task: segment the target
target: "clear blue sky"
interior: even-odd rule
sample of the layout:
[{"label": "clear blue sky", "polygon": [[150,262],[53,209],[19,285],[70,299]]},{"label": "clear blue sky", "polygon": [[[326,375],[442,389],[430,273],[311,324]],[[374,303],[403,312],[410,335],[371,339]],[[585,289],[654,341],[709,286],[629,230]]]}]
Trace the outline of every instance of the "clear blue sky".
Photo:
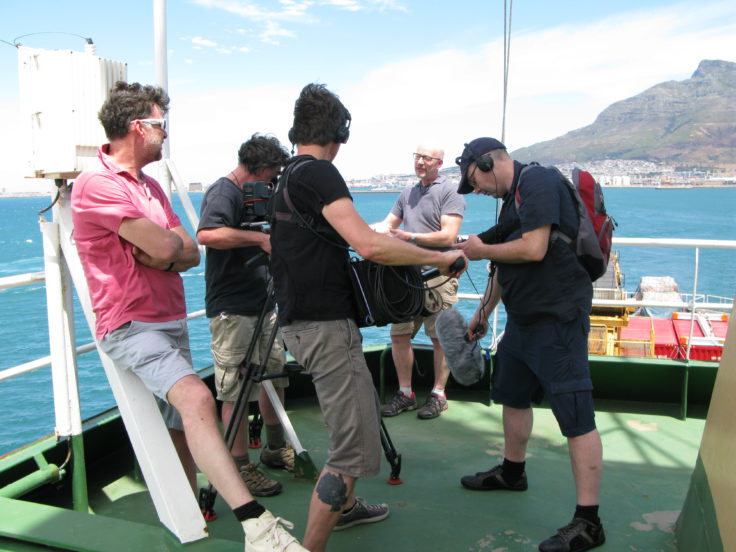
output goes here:
[{"label": "clear blue sky", "polygon": [[[410,154],[421,140],[446,148],[446,164],[450,164],[464,142],[481,135],[501,136],[503,1],[335,0],[169,0],[167,7],[172,156],[187,181],[210,181],[232,169],[238,144],[256,131],[273,133],[285,142],[294,100],[304,83],[324,82],[339,94],[353,114],[353,136],[335,162],[348,179],[412,170]],[[665,80],[689,78],[702,58],[736,61],[736,3],[716,1],[684,2],[620,0],[616,2],[519,0],[513,4],[507,145],[513,150],[591,123],[602,108]],[[30,34],[44,32],[71,33],[94,39],[98,56],[128,62],[128,81],[154,82],[153,9],[151,0],[135,0],[114,4],[83,0],[65,2],[46,0],[0,2],[0,58],[0,114],[9,122],[18,102],[17,57],[13,42],[36,48],[84,50],[84,40],[64,34]],[[9,153],[12,140],[0,137],[0,150],[10,163],[17,155]]]}]

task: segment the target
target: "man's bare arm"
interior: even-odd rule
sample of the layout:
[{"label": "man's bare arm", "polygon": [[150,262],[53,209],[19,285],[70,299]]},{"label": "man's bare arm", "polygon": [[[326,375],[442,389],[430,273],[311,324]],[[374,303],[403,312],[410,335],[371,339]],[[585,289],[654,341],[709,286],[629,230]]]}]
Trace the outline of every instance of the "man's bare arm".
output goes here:
[{"label": "man's bare arm", "polygon": [[125,218],[118,229],[118,234],[134,246],[133,253],[138,261],[148,266],[162,270],[183,271],[199,264],[199,253],[196,243],[181,226],[168,230],[145,218]]},{"label": "man's bare arm", "polygon": [[411,233],[404,230],[396,229],[391,232],[394,236],[407,241],[411,241],[418,245],[430,247],[451,247],[455,242],[461,226],[462,220],[462,216],[458,215],[441,215],[441,228],[437,231],[421,233]]},{"label": "man's bare arm", "polygon": [[200,229],[197,233],[197,239],[200,244],[216,249],[230,249],[240,247],[257,246],[270,255],[271,251],[270,238],[268,234],[261,232],[228,227],[217,227]]},{"label": "man's bare arm", "polygon": [[[464,260],[465,255],[458,255],[459,251],[451,251],[443,252],[425,249],[389,237],[373,231],[356,211],[351,200],[347,198],[341,198],[323,207],[322,213],[329,223],[362,257],[382,264],[395,265],[428,265],[440,268],[443,273],[448,273],[449,266],[461,256]],[[452,274],[459,275],[467,265],[467,261],[462,271]]]},{"label": "man's bare arm", "polygon": [[382,234],[389,234],[399,227],[404,220],[392,213],[389,213],[383,221],[376,223],[370,225],[371,229]]},{"label": "man's bare arm", "polygon": [[547,251],[551,229],[551,225],[545,225],[525,233],[518,239],[503,243],[495,244],[485,244],[475,235],[471,235],[467,241],[457,245],[457,248],[463,250],[470,260],[486,259],[500,261],[506,263],[519,263],[539,261],[543,259]]}]

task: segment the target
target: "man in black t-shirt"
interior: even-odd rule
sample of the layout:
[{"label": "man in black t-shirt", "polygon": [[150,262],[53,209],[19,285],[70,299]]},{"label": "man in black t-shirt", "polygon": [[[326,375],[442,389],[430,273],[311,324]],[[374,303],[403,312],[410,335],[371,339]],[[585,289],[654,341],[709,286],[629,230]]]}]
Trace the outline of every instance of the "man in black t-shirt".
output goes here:
[{"label": "man in black t-shirt", "polygon": [[[243,382],[240,367],[246,355],[264,304],[269,311],[260,329],[258,345],[251,361],[256,364],[267,357],[267,373],[279,373],[283,371],[285,353],[278,339],[269,352],[267,343],[276,319],[274,299],[267,292],[269,278],[268,259],[271,249],[269,235],[259,230],[258,223],[264,223],[254,214],[253,201],[267,201],[253,192],[245,195],[244,190],[262,190],[271,184],[289,157],[288,153],[276,138],[255,134],[238,148],[238,166],[208,188],[201,204],[201,217],[197,233],[198,242],[206,246],[206,315],[210,319],[211,349],[214,360],[217,398],[222,401],[222,422],[227,427]],[[256,383],[248,400],[258,400],[266,429],[267,439],[260,456],[261,462],[267,465],[294,471],[294,451],[285,440],[283,428],[265,391]],[[267,477],[249,458],[247,409],[230,451],[251,494],[258,496],[271,496],[281,492],[281,483]],[[271,379],[283,403],[287,378]]]},{"label": "man in black t-shirt", "polygon": [[563,434],[567,438],[576,489],[577,506],[571,523],[540,544],[541,552],[572,552],[586,550],[603,544],[605,537],[598,513],[602,458],[601,438],[595,424],[588,356],[589,315],[592,301],[592,283],[587,273],[564,237],[575,238],[579,226],[576,208],[569,190],[555,169],[518,163],[509,156],[503,144],[493,138],[479,138],[467,144],[457,162],[462,170],[458,193],[476,193],[504,199],[497,225],[457,246],[472,260],[489,259],[496,265],[481,303],[469,324],[468,334],[473,340],[482,337],[488,331],[488,317],[501,299],[508,317],[503,337],[498,346],[492,380],[491,399],[503,405],[504,451],[503,464],[461,479],[462,486],[475,490],[526,490],[525,457],[533,422],[531,402],[538,403],[546,395]]},{"label": "man in black t-shirt", "polygon": [[355,310],[348,270],[348,245],[367,259],[390,265],[431,265],[448,274],[450,265],[465,255],[457,251],[432,251],[374,232],[356,211],[345,182],[332,162],[349,135],[350,114],[337,97],[322,85],[310,84],[303,89],[294,107],[294,121],[288,137],[297,147],[297,155],[284,170],[275,199],[275,219],[272,225],[272,266],[282,334],[288,350],[312,377],[330,437],[328,457],[313,492],[303,545],[312,552],[324,552],[331,531],[386,519],[389,513],[387,504],[369,504],[355,496],[354,488],[357,478],[377,475],[379,471],[381,455],[378,406],[372,380],[362,352],[362,339],[354,319]]}]

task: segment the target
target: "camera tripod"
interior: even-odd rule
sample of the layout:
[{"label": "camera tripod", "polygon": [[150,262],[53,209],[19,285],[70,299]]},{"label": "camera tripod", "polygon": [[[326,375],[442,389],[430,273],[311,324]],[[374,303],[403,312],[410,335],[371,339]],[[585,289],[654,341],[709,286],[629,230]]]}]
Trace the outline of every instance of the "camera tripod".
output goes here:
[{"label": "camera tripod", "polygon": [[[241,385],[234,405],[232,414],[226,427],[224,437],[228,450],[232,449],[236,436],[242,422],[248,406],[248,399],[255,383],[261,383],[274,409],[295,452],[294,473],[296,477],[308,479],[316,479],[318,473],[308,453],[302,446],[270,379],[288,376],[288,371],[271,375],[265,374],[266,365],[278,330],[278,325],[274,324],[268,339],[267,353],[261,356],[260,363],[256,364],[252,362],[253,357],[263,331],[263,326],[269,311],[269,300],[264,302],[260,313],[244,359],[240,365],[241,375]],[[211,483],[205,488],[200,489],[199,496],[200,509],[207,520],[215,519],[214,504],[217,493]],[[273,281],[269,280],[266,297],[272,297],[273,291]]]},{"label": "camera tripod", "polygon": [[[303,448],[287,414],[270,380],[275,378],[288,376],[290,371],[287,364],[284,372],[277,374],[265,374],[266,365],[278,331],[278,325],[274,324],[268,339],[267,354],[261,355],[260,364],[251,363],[263,329],[263,325],[269,312],[269,301],[265,301],[260,313],[244,359],[241,364],[242,383],[236,399],[230,419],[225,429],[224,438],[229,451],[232,447],[248,406],[248,402],[254,383],[260,383],[267,394],[295,452],[294,475],[298,478],[317,480],[318,472],[307,450]],[[380,436],[385,455],[391,467],[391,474],[388,480],[389,484],[400,484],[401,456],[395,449],[384,423],[380,419]],[[206,520],[215,520],[214,504],[217,492],[211,483],[206,487],[199,490],[199,506]],[[273,279],[268,282],[266,297],[273,297]],[[380,409],[378,395],[374,388],[377,403]]]}]

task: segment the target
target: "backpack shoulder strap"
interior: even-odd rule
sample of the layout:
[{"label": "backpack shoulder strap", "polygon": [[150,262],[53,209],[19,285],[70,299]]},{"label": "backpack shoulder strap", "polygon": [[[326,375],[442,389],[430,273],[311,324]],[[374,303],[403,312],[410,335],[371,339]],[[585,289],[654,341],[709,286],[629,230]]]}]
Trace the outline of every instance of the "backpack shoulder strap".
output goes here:
[{"label": "backpack shoulder strap", "polygon": [[288,180],[294,170],[317,159],[311,156],[309,158],[300,160],[293,164],[288,166],[280,181],[279,190],[290,213],[281,212],[274,209],[274,216],[277,221],[283,221],[292,223],[313,233],[316,237],[329,244],[344,250],[350,251],[350,247],[339,243],[332,239],[328,238],[325,234],[331,230],[335,235],[340,236],[330,227],[322,228],[315,224],[315,220],[306,220],[305,216],[296,208],[289,195],[288,190]]},{"label": "backpack shoulder strap", "polygon": [[[519,185],[523,174],[531,167],[541,165],[537,162],[531,162],[522,169],[517,184],[515,192],[515,206],[518,213],[521,202],[520,186]],[[562,183],[563,183],[570,193],[574,206],[576,206],[577,202],[574,192],[571,188],[572,185],[558,167],[552,166],[551,168],[556,171]],[[573,238],[562,232],[558,229],[553,229],[550,234],[550,242],[559,239],[568,244],[572,244]]]},{"label": "backpack shoulder strap", "polygon": [[274,209],[274,215],[277,221],[278,220],[290,222],[296,216],[303,220],[303,219],[291,200],[287,188],[288,180],[291,174],[295,169],[313,161],[314,159],[306,158],[289,165],[286,169],[279,182],[279,189],[286,205],[290,212],[288,213],[279,211]]},{"label": "backpack shoulder strap", "polygon": [[520,187],[519,185],[524,174],[530,167],[536,166],[540,166],[538,162],[533,161],[523,167],[520,173],[519,178],[516,185],[514,197],[515,197],[515,206],[518,213],[521,202]]}]

